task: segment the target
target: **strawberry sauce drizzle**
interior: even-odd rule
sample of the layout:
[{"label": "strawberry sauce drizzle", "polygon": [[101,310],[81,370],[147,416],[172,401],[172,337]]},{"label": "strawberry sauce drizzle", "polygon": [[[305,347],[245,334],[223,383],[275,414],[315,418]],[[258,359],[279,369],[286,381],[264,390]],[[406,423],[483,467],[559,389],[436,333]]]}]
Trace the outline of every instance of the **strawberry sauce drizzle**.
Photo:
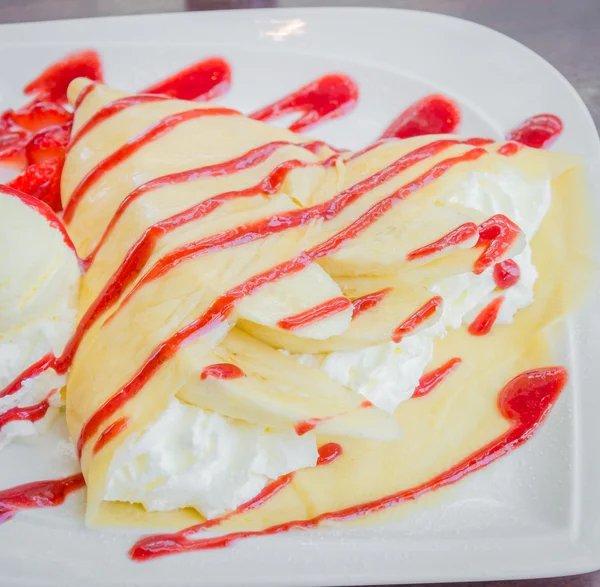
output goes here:
[{"label": "strawberry sauce drizzle", "polygon": [[460,358],[452,358],[442,365],[441,366],[426,373],[420,378],[418,386],[415,389],[412,397],[415,398],[422,397],[429,394],[436,387],[451,373],[455,370],[462,361]]},{"label": "strawberry sauce drizzle", "polygon": [[410,333],[436,314],[443,301],[440,296],[435,296],[428,301],[395,329],[392,335],[393,342],[398,343],[401,341],[404,336]]},{"label": "strawberry sauce drizzle", "polygon": [[231,68],[227,61],[219,57],[213,57],[198,62],[147,88],[142,92],[148,94],[158,94],[172,98],[183,100],[207,101],[217,98],[228,91],[231,83]]},{"label": "strawberry sauce drizzle", "polygon": [[42,481],[35,482],[0,491],[0,524],[8,521],[17,513],[22,510],[27,509],[54,507],[61,505],[69,494],[86,486],[82,474],[77,474],[63,479]]},{"label": "strawberry sauce drizzle", "polygon": [[540,114],[528,118],[506,135],[506,140],[515,141],[530,147],[539,149],[549,147],[558,137],[562,132],[563,128],[563,124],[559,117],[552,114]]},{"label": "strawberry sauce drizzle", "polygon": [[130,140],[103,160],[91,170],[87,174],[73,191],[65,207],[63,217],[66,224],[71,221],[79,203],[83,198],[87,190],[105,174],[148,144],[163,136],[181,124],[191,120],[207,116],[217,116],[240,115],[237,111],[225,108],[213,108],[211,109],[194,109],[170,115],[164,118],[140,134]]},{"label": "strawberry sauce drizzle", "polygon": [[31,406],[23,407],[15,407],[8,410],[0,415],[0,430],[6,425],[12,422],[23,421],[36,422],[42,419],[46,414],[50,406],[50,405],[47,399],[39,403]]},{"label": "strawberry sauce drizzle", "polygon": [[324,419],[318,418],[312,418],[310,419],[304,420],[297,423],[294,428],[297,435],[302,436],[315,429]]},{"label": "strawberry sauce drizzle", "polygon": [[501,214],[497,214],[484,221],[479,227],[479,239],[477,245],[485,247],[483,252],[475,263],[473,272],[478,275],[498,261],[502,256],[506,255],[521,233],[521,229],[507,217]]},{"label": "strawberry sauce drizzle", "polygon": [[[216,519],[187,529],[177,533],[145,537],[138,541],[129,551],[130,558],[136,561],[144,561],[176,553],[223,548],[241,539],[278,534],[292,530],[314,528],[326,521],[341,521],[359,517],[417,499],[426,494],[452,484],[490,464],[504,455],[520,446],[532,436],[543,422],[567,383],[567,371],[560,367],[549,367],[524,372],[518,375],[503,388],[498,397],[498,409],[511,425],[506,432],[455,465],[422,484],[378,499],[330,512],[325,512],[310,519],[289,521],[259,531],[240,531],[214,537],[191,539],[192,535],[220,524],[225,518]],[[243,509],[235,513],[243,513]]]},{"label": "strawberry sauce drizzle", "polygon": [[63,104],[67,104],[67,89],[72,80],[79,77],[87,78],[99,82],[103,82],[103,71],[101,59],[98,53],[93,50],[83,50],[68,55],[61,60],[49,66],[35,79],[24,87],[24,94],[42,96],[48,101]]},{"label": "strawberry sauce drizzle", "polygon": [[[421,161],[459,142],[442,140],[426,145],[407,154],[379,172],[343,191],[327,201],[309,208],[295,209],[218,233],[170,251],[158,261],[154,265],[124,298],[117,311],[123,307],[144,285],[164,275],[185,260],[189,260],[210,252],[254,242],[295,227],[305,226],[316,220],[329,221],[337,216],[348,206],[376,187]],[[341,235],[346,235],[348,240],[352,238],[383,215],[396,203],[404,199],[420,188],[439,178],[456,164],[474,160],[488,153],[483,148],[472,149],[461,155],[443,160],[417,178],[406,184],[376,204],[347,228],[336,235],[326,243],[336,242],[335,246],[326,245],[319,257],[333,253],[344,245],[340,240]]]},{"label": "strawberry sauce drizzle", "polygon": [[[89,266],[112,232],[120,219],[131,205],[141,197],[155,190],[165,187],[209,177],[217,177],[226,176],[252,168],[264,162],[277,150],[284,147],[292,146],[293,142],[275,141],[260,146],[234,159],[221,163],[159,177],[139,186],[124,199],[111,219],[100,240],[94,249],[85,260],[85,265]],[[267,177],[258,184],[244,190],[227,192],[207,199],[177,215],[172,216],[154,225],[147,230],[148,235],[152,230],[165,229],[168,222],[169,227],[178,227],[180,221],[197,219],[211,212],[227,201],[240,197],[247,197],[262,194],[272,194],[279,190],[288,173],[293,169],[305,166],[305,163],[298,160],[291,160],[277,166]],[[320,163],[327,166],[330,160]],[[142,238],[151,238],[145,234]]]},{"label": "strawberry sauce drizzle", "polygon": [[31,365],[26,369],[2,390],[0,392],[0,398],[11,395],[19,391],[22,387],[24,382],[29,379],[35,378],[48,369],[53,367],[55,362],[55,358],[52,354],[48,354],[43,357]]},{"label": "strawberry sauce drizzle", "polygon": [[[431,169],[378,202],[348,226],[327,240],[293,258],[249,279],[220,296],[206,312],[158,345],[132,378],[109,398],[83,425],[77,444],[78,453],[80,457],[84,446],[106,420],[137,394],[160,367],[167,362],[191,336],[201,336],[226,319],[241,299],[252,294],[266,284],[303,270],[307,265],[342,248],[347,241],[355,237],[390,210],[394,204],[408,197],[415,191],[435,180],[459,163],[475,160],[488,152],[476,147],[459,156],[446,159],[434,165]],[[429,153],[438,151],[458,141],[438,141],[414,151],[368,179],[339,194],[332,201],[307,209],[294,210],[274,218],[278,220],[285,218],[285,224],[270,218],[210,237],[199,242],[174,251],[162,258],[130,292],[128,297],[145,283],[160,276],[183,260],[207,250],[216,250],[268,236],[308,222],[319,217],[326,219],[335,216],[350,203],[383,181],[422,159],[426,159]]]},{"label": "strawberry sauce drizzle", "polygon": [[460,109],[456,103],[443,95],[434,94],[425,97],[416,102],[400,114],[381,135],[381,139],[390,138],[403,139],[418,136],[433,134],[450,134],[456,131],[461,119]]},{"label": "strawberry sauce drizzle", "polygon": [[99,436],[93,448],[93,454],[95,455],[122,432],[127,428],[129,421],[127,417],[123,417],[118,419],[108,426]]},{"label": "strawberry sauce drizzle", "polygon": [[[353,82],[347,78],[350,83],[346,88],[349,98],[345,98],[345,104],[343,96],[344,89],[340,83],[340,79],[335,80],[327,78],[345,78],[347,76],[326,76],[302,88],[297,92],[258,112],[253,117],[263,120],[275,118],[292,112],[299,111],[303,113],[300,119],[289,128],[296,131],[314,126],[318,122],[338,117],[349,111],[354,107],[358,94],[358,90],[356,87],[356,94],[353,98],[351,88]],[[70,125],[71,114],[61,108],[59,104],[66,102],[66,89],[68,82],[64,83],[66,77],[54,76],[54,82],[52,75],[46,76],[42,75],[28,86],[27,92],[39,93],[38,98],[33,102],[15,113],[11,113],[11,119],[17,122],[26,128],[33,129],[43,128],[50,123],[58,123],[65,122]],[[420,111],[415,105],[403,113],[394,123],[395,132],[390,134],[392,126],[384,133],[384,136],[416,136],[420,134],[427,134],[433,132],[452,132],[460,120],[460,114],[456,108],[456,116],[449,114],[444,121],[443,108],[437,109],[437,119],[436,116],[436,107],[430,107],[428,112],[426,106],[430,106],[435,103],[434,98],[442,98],[444,97],[430,96],[420,102]],[[548,145],[562,130],[562,124],[558,118],[551,115],[542,115],[533,118],[526,121],[529,125],[527,129],[525,123],[510,133],[508,138],[538,148]],[[190,92],[195,91],[192,86],[194,86],[194,75],[200,72],[196,69],[199,64],[195,65],[151,87],[146,91],[153,92],[160,91],[161,93],[176,97],[191,98],[188,93],[184,96],[177,93],[182,92]],[[127,423],[126,419],[122,418],[109,426],[100,436],[93,451],[96,452],[98,445],[105,439],[103,446],[123,429]],[[198,93],[197,99],[209,99],[226,90],[229,84],[229,79],[228,74],[224,74],[227,79],[221,78],[219,81],[219,76],[212,77],[212,81],[216,81],[214,87],[202,96],[202,92]],[[46,368],[51,367],[56,368],[58,372],[65,370],[70,362],[69,358],[65,359],[64,355],[59,359],[50,356],[44,357]],[[21,387],[22,383],[27,377],[22,376],[14,381],[2,392],[0,392],[0,397],[14,392]],[[500,148],[498,152],[503,155],[509,156],[515,153],[521,147],[516,143],[508,143]],[[327,88],[328,84],[333,84],[329,89],[335,92],[341,92],[342,99],[336,104],[330,100],[328,101],[328,97],[323,93],[323,89]],[[94,88],[94,83],[84,89],[78,98],[77,107]],[[506,241],[505,234],[500,234],[488,239],[488,249],[495,245],[494,240]],[[101,66],[98,60],[97,75],[93,72],[87,74],[90,78],[101,80],[102,76]],[[438,384],[442,377],[436,380],[432,373],[425,374],[421,381],[431,375],[431,379],[424,383],[434,382],[430,389],[434,386]],[[480,243],[485,243],[486,239],[484,236],[486,229],[483,224],[480,228]],[[24,137],[21,130],[15,133],[16,137],[7,139],[17,142]],[[368,304],[366,300],[369,296],[364,296],[365,300],[364,309],[362,306],[358,313],[373,306]],[[65,496],[70,490],[66,490],[61,499],[49,505],[57,505],[63,501]],[[57,484],[56,487],[61,483],[69,480],[60,480],[55,482],[42,482],[42,484],[48,484],[52,483]],[[481,145],[488,142],[475,143],[474,141],[465,141],[464,144]],[[6,135],[3,128],[0,128],[0,142]],[[56,104],[44,102],[41,97],[48,99],[54,99]],[[545,123],[547,128],[542,132],[540,128],[541,121]],[[413,112],[412,120],[405,115],[412,110]],[[284,530],[277,530],[269,529],[264,533],[271,533]],[[82,136],[75,136],[72,145],[79,140]],[[68,238],[63,227],[63,232],[66,243]],[[545,117],[549,117],[550,122],[540,120]],[[30,484],[21,488],[28,488],[38,484]],[[291,480],[291,476],[288,481],[282,483],[282,488]],[[40,89],[44,84],[48,87],[44,91]],[[13,513],[9,513],[8,517],[3,518],[3,520],[12,517]],[[317,252],[324,243],[312,251]],[[47,401],[35,406],[30,408],[37,408]],[[460,362],[460,359],[454,359],[448,362],[456,361]],[[111,434],[113,430],[117,430],[113,437]],[[219,547],[217,546],[206,546],[202,548]],[[58,80],[53,88],[51,84]],[[151,97],[157,99],[165,99],[161,97]],[[452,128],[452,120],[455,119],[454,126]],[[29,408],[18,408],[21,410],[28,410]],[[78,73],[75,77],[86,74]],[[355,315],[357,315],[356,305],[355,303]],[[452,365],[452,369],[456,367],[456,363]],[[83,134],[90,131],[89,127]],[[71,480],[81,476],[74,476]],[[290,522],[293,526],[297,522]],[[37,364],[32,366],[35,370]],[[0,157],[3,155],[0,149]],[[34,507],[26,505],[22,507]],[[566,382],[566,372],[564,378]],[[70,246],[74,249],[71,242]],[[64,92],[64,98],[61,96]],[[483,262],[481,257],[479,261]],[[561,391],[559,389],[556,395]],[[546,416],[543,413],[542,418]],[[338,455],[337,452],[333,458]],[[325,514],[329,516],[334,514]],[[374,292],[377,294],[382,292]],[[81,482],[83,486],[83,478]],[[186,81],[186,74],[188,77]],[[376,294],[369,294],[372,296]],[[44,505],[41,507],[48,507]],[[255,533],[248,533],[251,535]],[[341,447],[337,446],[341,450]]]},{"label": "strawberry sauce drizzle", "polygon": [[205,380],[210,377],[215,379],[228,380],[241,378],[245,376],[243,370],[239,367],[233,364],[227,363],[221,363],[219,364],[215,364],[205,367],[201,373],[200,379]]},{"label": "strawberry sauce drizzle", "polygon": [[[105,121],[117,114],[134,106],[143,104],[164,101],[168,99],[162,96],[141,94],[121,98],[107,104],[101,108],[80,127],[72,136],[69,144],[67,148],[67,153],[84,137],[95,128]],[[90,84],[83,89],[78,98],[82,95],[86,96],[90,89],[94,89],[94,85]]]},{"label": "strawberry sauce drizzle", "polygon": [[270,121],[289,114],[300,112],[302,116],[289,126],[290,130],[296,132],[306,131],[320,123],[340,117],[347,114],[353,110],[358,100],[359,92],[357,84],[349,77],[343,74],[328,74],[306,85],[294,92],[267,106],[249,115],[253,119],[263,121]]},{"label": "strawberry sauce drizzle", "polygon": [[469,334],[476,336],[482,336],[488,334],[491,330],[497,319],[499,312],[504,301],[504,296],[500,296],[488,303],[480,312],[468,327]]},{"label": "strawberry sauce drizzle", "polygon": [[344,297],[336,297],[295,315],[280,320],[277,325],[284,330],[293,331],[306,327],[314,323],[325,319],[352,308],[352,302]]},{"label": "strawberry sauce drizzle", "polygon": [[411,261],[436,254],[447,248],[458,246],[475,237],[478,233],[478,228],[476,224],[472,222],[468,222],[459,226],[437,240],[429,244],[423,246],[412,251],[407,254],[407,260]]},{"label": "strawberry sauce drizzle", "polygon": [[[188,538],[194,534],[218,526],[228,519],[259,507],[276,495],[293,481],[294,473],[292,472],[268,484],[259,494],[233,511],[223,515],[174,533],[147,537],[140,540],[130,551],[130,557],[135,560],[145,560],[152,557],[143,556],[139,559],[134,552],[141,547],[145,550],[148,546],[151,550],[154,544],[176,544],[186,550],[190,550],[189,545],[196,544],[195,540]],[[316,466],[325,466],[333,462],[343,454],[343,449],[339,444],[331,442],[319,447]]]},{"label": "strawberry sauce drizzle", "polygon": [[90,83],[82,89],[75,100],[73,104],[73,111],[76,112],[79,108],[88,95],[92,93],[96,87],[96,83]]},{"label": "strawberry sauce drizzle", "polygon": [[393,291],[393,288],[384,288],[384,289],[371,293],[355,299],[352,302],[354,307],[352,319],[356,318],[361,314],[377,306],[387,295]]}]

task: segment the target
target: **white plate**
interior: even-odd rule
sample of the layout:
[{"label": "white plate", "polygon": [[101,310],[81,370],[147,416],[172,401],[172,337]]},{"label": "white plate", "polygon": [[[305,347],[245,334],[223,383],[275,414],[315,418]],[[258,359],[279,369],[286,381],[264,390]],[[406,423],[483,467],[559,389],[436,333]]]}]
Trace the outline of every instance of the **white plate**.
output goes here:
[{"label": "white plate", "polygon": [[[227,549],[166,558],[143,564],[130,562],[125,553],[140,532],[86,530],[82,524],[83,496],[72,496],[63,508],[24,512],[0,528],[0,582],[4,585],[108,586],[113,585],[175,586],[194,585],[336,585],[491,579],[559,575],[593,570],[600,567],[600,468],[598,464],[600,397],[597,386],[600,379],[600,316],[590,304],[564,328],[564,344],[557,345],[558,360],[570,369],[571,383],[540,433],[523,448],[458,485],[429,507],[396,523],[363,529],[333,528],[245,541]],[[448,94],[460,102],[464,115],[462,134],[501,137],[503,132],[533,113],[551,112],[561,116],[566,128],[553,148],[582,154],[589,159],[594,188],[600,188],[600,143],[590,116],[581,99],[563,77],[544,60],[516,42],[489,29],[453,18],[416,12],[361,9],[293,9],[160,15],[0,26],[0,51],[6,58],[0,67],[0,109],[20,103],[22,86],[48,64],[74,48],[95,47],[102,53],[108,84],[134,91],[206,55],[223,55],[233,64],[233,87],[222,103],[249,112],[328,71],[344,71],[361,85],[360,103],[352,114],[319,127],[312,135],[338,145],[356,148],[375,138],[392,118],[416,98],[433,91]],[[37,446],[14,445],[0,455],[0,487],[72,472],[75,464],[64,456],[65,444],[57,445],[61,425]]]}]

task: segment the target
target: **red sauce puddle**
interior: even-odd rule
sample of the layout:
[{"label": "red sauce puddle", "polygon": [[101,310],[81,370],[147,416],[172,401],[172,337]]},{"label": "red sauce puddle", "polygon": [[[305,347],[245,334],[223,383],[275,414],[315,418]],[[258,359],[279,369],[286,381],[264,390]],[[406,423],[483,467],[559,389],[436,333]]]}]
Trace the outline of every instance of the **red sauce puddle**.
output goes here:
[{"label": "red sauce puddle", "polygon": [[474,336],[482,336],[489,333],[497,319],[501,307],[504,300],[504,296],[499,296],[493,300],[484,308],[480,312],[468,327],[468,332]]},{"label": "red sauce puddle", "polygon": [[364,312],[369,310],[377,306],[394,288],[385,288],[383,289],[363,296],[355,299],[352,302],[354,307],[352,319],[354,319]]},{"label": "red sauce puddle", "polygon": [[506,135],[506,140],[515,141],[527,146],[540,149],[549,147],[558,137],[561,133],[563,129],[563,124],[560,118],[552,114],[540,114],[528,118]]},{"label": "red sauce puddle", "polygon": [[513,287],[520,280],[520,266],[512,259],[507,259],[495,265],[493,271],[493,277],[497,288],[503,290]]},{"label": "red sauce puddle", "polygon": [[418,385],[413,393],[413,398],[422,397],[428,394],[444,380],[449,374],[453,372],[462,361],[460,358],[452,358],[442,365],[441,366],[426,373],[420,378]]},{"label": "red sauce puddle", "polygon": [[427,257],[440,252],[446,248],[458,246],[463,243],[474,237],[478,234],[478,228],[475,223],[469,222],[459,226],[437,240],[431,243],[407,253],[407,260],[413,260]]},{"label": "red sauce puddle", "polygon": [[431,134],[449,134],[455,132],[461,120],[460,109],[456,103],[443,95],[433,94],[424,97],[409,107],[398,116],[382,134],[380,138],[395,138],[402,139]]},{"label": "red sauce puddle", "polygon": [[253,119],[263,121],[270,121],[289,114],[300,112],[302,116],[288,127],[291,131],[298,132],[305,131],[322,122],[343,116],[353,110],[358,100],[359,92],[357,84],[350,78],[343,74],[329,74],[311,82],[292,93],[269,105],[249,115]]},{"label": "red sauce puddle", "polygon": [[442,298],[439,296],[435,296],[428,301],[420,308],[395,329],[392,335],[392,339],[395,343],[399,343],[405,335],[411,332],[420,326],[429,319],[434,316],[443,302]]},{"label": "red sauce puddle", "polygon": [[223,363],[219,364],[215,364],[205,367],[201,373],[200,380],[205,380],[210,377],[217,379],[222,379],[227,380],[241,378],[245,376],[245,375],[241,368],[233,364],[227,363]]},{"label": "red sauce puddle", "polygon": [[0,523],[8,521],[20,510],[37,508],[56,507],[63,503],[67,495],[85,486],[85,482],[82,474],[77,474],[63,479],[42,481],[22,485],[6,490],[0,491]]},{"label": "red sauce puddle", "polygon": [[213,537],[191,539],[192,534],[218,525],[225,519],[250,509],[243,506],[232,514],[187,529],[177,533],[144,537],[129,550],[129,557],[136,561],[143,561],[178,553],[223,548],[241,539],[278,534],[292,530],[314,528],[326,521],[341,521],[362,516],[417,499],[425,494],[455,483],[467,475],[483,468],[524,443],[537,431],[567,383],[567,371],[559,367],[549,367],[524,372],[514,378],[503,388],[498,397],[498,409],[511,425],[508,431],[455,465],[423,484],[367,502],[336,511],[326,512],[307,520],[294,520],[256,531],[241,531]]},{"label": "red sauce puddle", "polygon": [[295,315],[280,320],[276,325],[285,330],[292,331],[309,326],[314,323],[325,319],[342,312],[352,307],[352,302],[344,297],[337,297],[322,303],[316,306]]}]

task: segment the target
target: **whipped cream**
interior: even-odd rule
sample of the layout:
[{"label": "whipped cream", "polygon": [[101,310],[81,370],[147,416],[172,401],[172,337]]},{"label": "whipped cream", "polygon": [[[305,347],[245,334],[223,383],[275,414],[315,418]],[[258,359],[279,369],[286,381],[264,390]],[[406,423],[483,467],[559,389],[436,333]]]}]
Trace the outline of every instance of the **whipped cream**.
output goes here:
[{"label": "whipped cream", "polygon": [[[62,234],[39,213],[15,196],[4,193],[0,190],[0,391],[4,388],[28,367],[50,352],[59,357],[75,328],[80,271],[78,261],[73,251],[66,245]],[[66,378],[51,370],[25,381],[19,392],[0,398],[0,415],[16,407],[29,407],[48,399],[50,406],[44,418],[35,423],[26,421],[10,422],[0,429],[0,448],[17,436],[30,436],[46,429],[63,403],[60,391],[66,383]]]},{"label": "whipped cream", "polygon": [[140,434],[130,436],[116,449],[109,468],[105,500],[140,503],[149,511],[169,511],[186,507],[193,507],[208,519],[229,510],[233,510],[259,493],[270,481],[295,470],[316,465],[318,454],[315,435],[298,436],[294,431],[272,431],[237,420],[233,420],[174,399],[159,419]]},{"label": "whipped cream", "polygon": [[[392,414],[400,403],[410,399],[433,354],[434,338],[445,336],[448,328],[457,328],[470,323],[489,302],[499,295],[493,277],[493,267],[478,275],[471,272],[451,276],[431,285],[430,290],[444,299],[443,313],[439,322],[427,329],[406,337],[398,344],[391,342],[354,351],[341,351],[320,355],[296,355],[298,362],[322,369],[333,379],[361,394],[379,408]],[[503,214],[519,225],[526,237],[526,246],[520,254],[513,257],[520,268],[520,279],[514,286],[501,292],[504,298],[496,323],[510,323],[518,309],[526,307],[534,301],[534,285],[539,273],[533,264],[530,243],[549,209],[551,201],[551,180],[533,182],[506,168],[500,175],[483,172],[470,172],[462,186],[447,196],[449,202],[480,211],[487,217],[497,214]]]}]

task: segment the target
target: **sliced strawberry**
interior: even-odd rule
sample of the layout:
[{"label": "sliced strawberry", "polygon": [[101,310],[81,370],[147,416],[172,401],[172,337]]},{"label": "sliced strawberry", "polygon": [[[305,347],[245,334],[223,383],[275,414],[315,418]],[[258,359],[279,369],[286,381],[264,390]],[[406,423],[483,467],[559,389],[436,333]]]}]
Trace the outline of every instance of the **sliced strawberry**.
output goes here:
[{"label": "sliced strawberry", "polygon": [[65,154],[65,150],[70,137],[71,123],[48,127],[37,132],[28,142],[26,148],[26,153],[28,164],[40,163],[54,157],[64,158]]},{"label": "sliced strawberry", "polygon": [[72,121],[72,114],[58,104],[45,101],[35,100],[15,111],[9,111],[9,117],[14,124],[31,131],[36,131],[50,126],[63,124]]},{"label": "sliced strawberry", "polygon": [[0,116],[0,164],[14,166],[22,168],[27,164],[25,148],[30,139],[30,133],[13,125],[10,116],[12,111],[7,111]]},{"label": "sliced strawberry", "polygon": [[67,104],[67,89],[72,80],[78,77],[85,77],[95,81],[103,81],[102,63],[99,54],[92,50],[85,50],[69,54],[61,60],[49,66],[35,79],[24,88],[24,93],[28,95],[36,95],[48,101],[63,104]]},{"label": "sliced strawberry", "polygon": [[41,163],[36,163],[26,168],[21,174],[11,181],[8,185],[13,188],[37,198],[51,207],[55,212],[59,212],[62,208],[60,193],[60,183],[62,170],[64,163],[64,158],[60,158],[56,157],[45,161]]}]

